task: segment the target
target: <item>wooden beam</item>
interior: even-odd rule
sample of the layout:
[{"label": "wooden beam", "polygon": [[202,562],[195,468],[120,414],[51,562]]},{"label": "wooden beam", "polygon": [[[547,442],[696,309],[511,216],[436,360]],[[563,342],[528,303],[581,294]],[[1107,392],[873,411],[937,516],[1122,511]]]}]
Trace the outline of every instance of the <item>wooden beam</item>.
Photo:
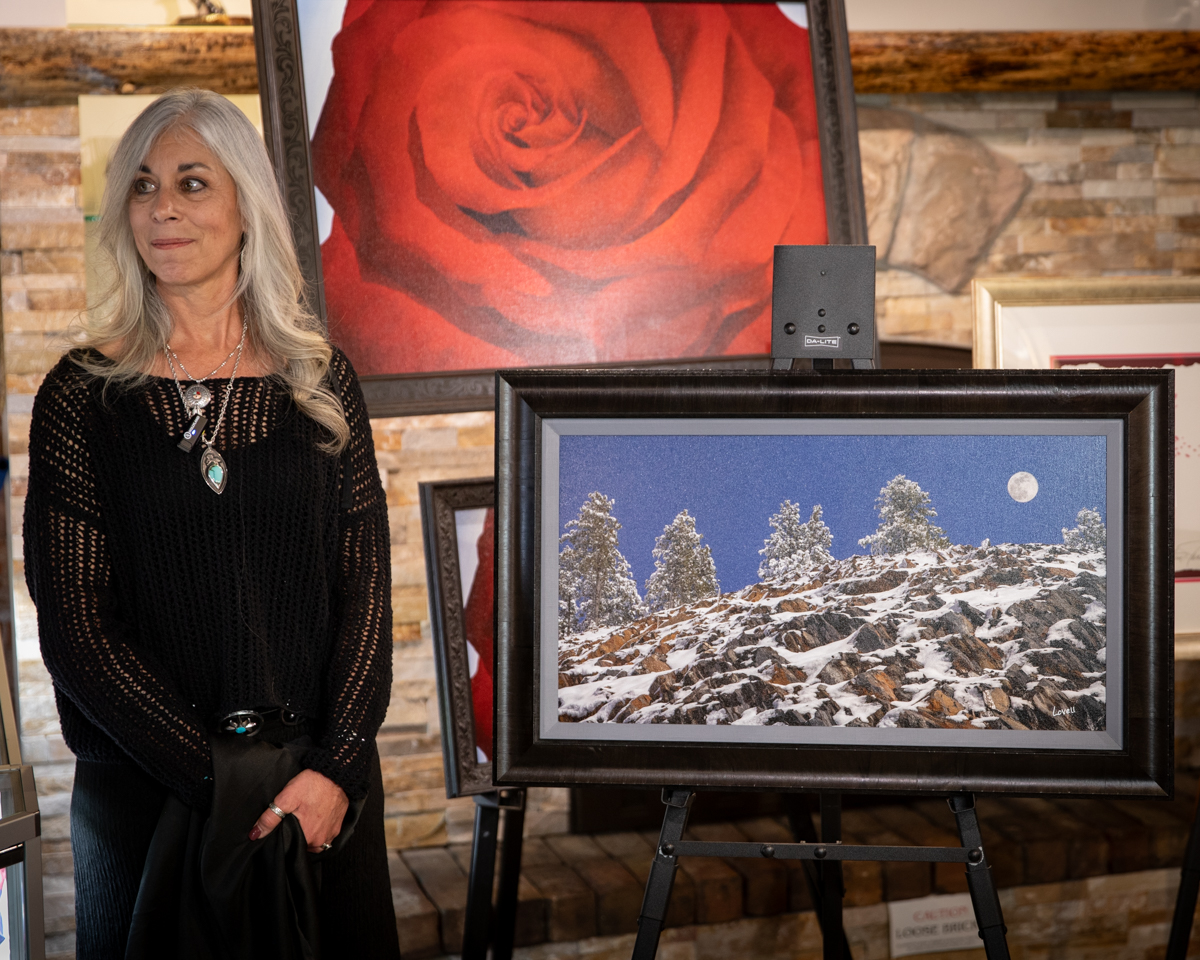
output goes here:
[{"label": "wooden beam", "polygon": [[159,93],[176,86],[194,84],[225,94],[257,93],[258,86],[252,27],[96,27],[92,28],[0,29],[0,106],[73,104],[80,94],[111,93]]},{"label": "wooden beam", "polygon": [[[1143,91],[1195,90],[1200,84],[1200,31],[946,32],[851,32],[850,41],[856,93],[882,93],[1092,90]],[[97,27],[93,28],[0,29],[0,106],[70,104],[81,93],[158,93],[178,85],[195,84],[226,94],[258,92],[252,27]]]},{"label": "wooden beam", "polygon": [[851,32],[850,41],[856,93],[893,94],[927,92],[1132,91],[1193,90],[1200,86],[1200,31],[952,32]]}]

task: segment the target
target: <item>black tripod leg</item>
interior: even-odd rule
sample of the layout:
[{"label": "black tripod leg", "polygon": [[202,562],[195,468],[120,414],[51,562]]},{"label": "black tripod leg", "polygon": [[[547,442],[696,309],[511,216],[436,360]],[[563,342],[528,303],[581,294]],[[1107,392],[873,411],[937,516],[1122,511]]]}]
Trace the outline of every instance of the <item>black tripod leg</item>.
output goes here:
[{"label": "black tripod leg", "polygon": [[948,801],[955,815],[962,845],[969,851],[966,874],[979,932],[988,960],[1009,960],[1009,952],[1005,936],[1006,930],[996,889],[984,851],[973,794],[955,794]]},{"label": "black tripod leg", "polygon": [[1183,861],[1180,886],[1178,892],[1165,960],[1185,960],[1192,929],[1198,894],[1200,894],[1200,801],[1199,799]]},{"label": "black tripod leg", "polygon": [[[821,890],[821,901],[820,910],[824,960],[851,960],[844,932],[843,919],[843,905],[844,889],[842,863],[838,862],[821,862],[817,867]],[[839,794],[822,792],[820,796],[821,830],[821,842],[836,843],[841,840],[841,798]]]},{"label": "black tripod leg", "polygon": [[674,845],[682,839],[693,797],[692,791],[684,788],[665,788],[661,795],[666,808],[659,842],[651,868],[638,921],[638,931],[631,960],[651,960],[655,957],[672,890],[678,862]]},{"label": "black tripod leg", "polygon": [[474,797],[477,805],[462,945],[462,960],[486,960],[491,923],[493,878],[497,843],[498,812],[498,794],[490,793]]},{"label": "black tripod leg", "polygon": [[523,839],[524,809],[524,789],[505,792],[520,795],[506,797],[503,812],[504,835],[500,848],[499,888],[497,895],[495,925],[492,954],[493,960],[511,960],[514,942],[518,905]]},{"label": "black tripod leg", "polygon": [[[817,843],[820,839],[806,805],[801,802],[799,795],[790,794],[785,796],[788,818],[794,839],[798,842]],[[801,861],[817,920],[822,932],[822,938],[826,936],[824,927],[825,919],[823,911],[823,893],[817,863],[805,860]],[[849,960],[851,954],[844,927],[841,932],[842,940],[843,957]]]}]

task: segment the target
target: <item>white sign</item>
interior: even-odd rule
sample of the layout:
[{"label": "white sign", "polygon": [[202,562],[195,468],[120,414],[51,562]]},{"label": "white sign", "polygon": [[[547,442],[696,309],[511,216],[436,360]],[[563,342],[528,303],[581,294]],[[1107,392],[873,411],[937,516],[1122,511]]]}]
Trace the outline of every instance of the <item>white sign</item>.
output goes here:
[{"label": "white sign", "polygon": [[982,947],[970,895],[964,894],[938,895],[912,900],[889,902],[890,957],[897,958],[919,954],[969,949]]}]

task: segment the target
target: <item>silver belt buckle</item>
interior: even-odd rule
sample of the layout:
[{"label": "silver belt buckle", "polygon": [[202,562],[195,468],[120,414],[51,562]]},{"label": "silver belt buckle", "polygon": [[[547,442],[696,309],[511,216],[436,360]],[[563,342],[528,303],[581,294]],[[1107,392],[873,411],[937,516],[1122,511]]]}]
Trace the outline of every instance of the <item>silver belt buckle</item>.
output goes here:
[{"label": "silver belt buckle", "polygon": [[221,720],[221,732],[247,736],[253,736],[259,731],[263,723],[263,716],[255,711],[243,710],[230,713]]}]

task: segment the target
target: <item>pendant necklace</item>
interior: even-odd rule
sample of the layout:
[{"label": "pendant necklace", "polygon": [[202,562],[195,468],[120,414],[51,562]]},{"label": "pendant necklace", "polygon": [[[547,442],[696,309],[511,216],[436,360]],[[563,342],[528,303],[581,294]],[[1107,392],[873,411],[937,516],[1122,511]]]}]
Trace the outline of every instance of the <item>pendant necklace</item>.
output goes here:
[{"label": "pendant necklace", "polygon": [[[164,348],[164,353],[182,402],[191,421],[178,446],[188,453],[199,438],[204,447],[200,462],[201,474],[206,484],[217,494],[223,493],[228,477],[228,467],[214,445],[228,407],[242,356],[247,329],[247,324],[244,317],[241,339],[230,353],[205,379],[209,379],[225,366],[230,358],[236,356],[232,373],[211,436],[206,436],[204,430],[208,420],[204,410],[210,404],[212,397],[210,390],[188,372],[182,361],[168,343]],[[175,366],[176,362],[192,385],[185,389],[180,382]]]}]

